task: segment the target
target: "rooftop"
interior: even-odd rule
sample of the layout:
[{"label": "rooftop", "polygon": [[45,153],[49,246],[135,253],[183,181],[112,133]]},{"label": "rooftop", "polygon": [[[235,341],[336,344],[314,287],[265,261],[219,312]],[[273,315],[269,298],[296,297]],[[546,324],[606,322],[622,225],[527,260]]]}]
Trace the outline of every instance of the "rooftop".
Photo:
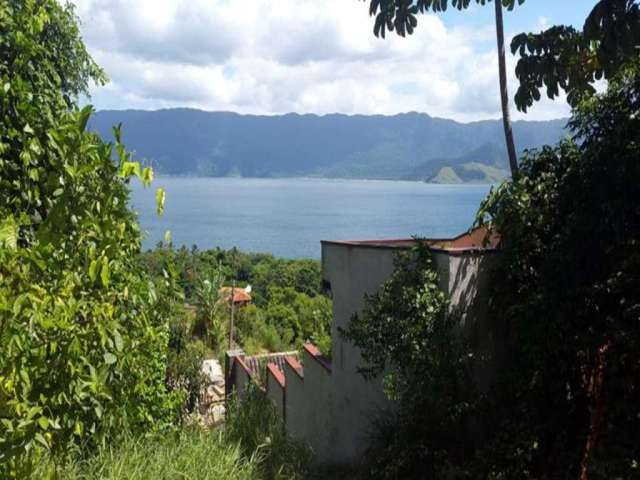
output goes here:
[{"label": "rooftop", "polygon": [[426,243],[432,250],[448,252],[453,254],[457,253],[486,252],[495,251],[498,247],[500,239],[499,235],[485,226],[482,226],[452,238],[432,239],[417,239],[412,238],[404,239],[357,240],[322,241],[323,244],[329,244],[359,247],[378,248],[407,249],[413,247],[419,241]]},{"label": "rooftop", "polygon": [[220,295],[222,295],[227,301],[230,298],[232,289],[233,289],[233,303],[239,303],[250,302],[251,298],[250,294],[243,288],[238,287],[232,288],[234,287],[221,287],[219,290]]}]

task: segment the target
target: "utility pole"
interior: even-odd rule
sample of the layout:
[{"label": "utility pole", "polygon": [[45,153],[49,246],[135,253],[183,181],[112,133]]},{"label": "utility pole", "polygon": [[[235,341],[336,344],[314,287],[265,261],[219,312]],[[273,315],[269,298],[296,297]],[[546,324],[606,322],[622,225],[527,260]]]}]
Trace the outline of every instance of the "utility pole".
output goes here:
[{"label": "utility pole", "polygon": [[233,338],[234,318],[234,314],[235,304],[234,300],[235,292],[235,279],[232,284],[230,300],[231,303],[230,310],[229,337],[229,344],[228,346],[229,350],[233,350]]}]

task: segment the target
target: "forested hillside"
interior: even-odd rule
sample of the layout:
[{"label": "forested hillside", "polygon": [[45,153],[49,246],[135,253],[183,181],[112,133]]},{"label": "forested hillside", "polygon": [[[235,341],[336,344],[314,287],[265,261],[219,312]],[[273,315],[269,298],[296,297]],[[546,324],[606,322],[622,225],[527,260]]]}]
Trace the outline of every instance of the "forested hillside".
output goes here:
[{"label": "forested hillside", "polygon": [[[120,123],[125,125],[124,138],[138,158],[151,160],[158,173],[175,175],[265,177],[312,176],[347,178],[430,179],[443,167],[455,167],[467,162],[464,158],[474,152],[490,151],[492,155],[478,157],[473,161],[501,169],[508,169],[501,122],[494,120],[464,124],[419,113],[410,113],[393,116],[302,115],[264,116],[241,115],[228,112],[209,112],[187,109],[172,109],[156,111],[99,111],[91,120],[91,127],[107,139],[111,139],[111,126]],[[563,135],[565,119],[545,122],[514,122],[517,149],[521,150],[557,142]],[[419,173],[426,170],[432,172],[425,178]]]}]

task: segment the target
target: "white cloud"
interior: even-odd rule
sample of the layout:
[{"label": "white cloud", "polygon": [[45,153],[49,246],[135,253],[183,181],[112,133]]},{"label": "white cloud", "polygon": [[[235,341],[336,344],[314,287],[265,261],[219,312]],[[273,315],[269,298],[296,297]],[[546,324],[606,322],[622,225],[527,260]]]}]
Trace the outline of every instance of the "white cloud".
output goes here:
[{"label": "white cloud", "polygon": [[[112,81],[108,86],[93,91],[93,101],[98,108],[159,108],[184,106],[213,110],[230,110],[242,113],[274,114],[290,112],[309,113],[390,114],[415,110],[464,121],[500,117],[493,25],[476,28],[449,28],[436,16],[421,16],[415,35],[403,39],[391,34],[385,40],[374,38],[367,3],[354,0],[156,0],[76,0],[84,37],[90,51],[108,73]],[[551,118],[568,115],[565,102],[540,102],[526,118]],[[510,86],[513,94],[517,83],[512,74]],[[516,61],[511,57],[510,68],[511,73]],[[514,111],[515,119],[523,117]]]}]

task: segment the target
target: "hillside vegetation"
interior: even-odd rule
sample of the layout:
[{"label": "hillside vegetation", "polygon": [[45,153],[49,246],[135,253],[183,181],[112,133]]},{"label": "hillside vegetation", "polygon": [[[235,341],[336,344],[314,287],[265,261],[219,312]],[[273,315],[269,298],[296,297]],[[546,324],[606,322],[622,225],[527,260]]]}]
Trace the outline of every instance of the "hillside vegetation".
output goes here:
[{"label": "hillside vegetation", "polygon": [[[251,304],[235,309],[234,342],[249,354],[283,351],[301,348],[303,343],[310,341],[316,343],[325,354],[330,354],[330,340],[332,317],[331,302],[321,291],[320,261],[310,259],[295,260],[276,258],[269,254],[244,253],[236,249],[224,250],[219,248],[201,251],[194,247],[190,249],[183,247],[175,249],[169,244],[144,253],[141,258],[145,270],[159,282],[168,278],[177,300],[195,307],[195,318],[184,326],[189,341],[191,337],[203,339],[208,348],[219,354],[226,348],[229,334],[230,305],[220,293],[220,287],[234,285],[240,290],[250,286]],[[181,324],[190,317],[185,311],[177,323]]]},{"label": "hillside vegetation", "polygon": [[[262,177],[311,176],[343,178],[408,179],[430,180],[444,166],[457,167],[472,161],[501,169],[508,169],[500,121],[483,121],[464,124],[419,113],[410,113],[392,116],[303,115],[261,116],[243,115],[227,112],[208,112],[186,109],[171,109],[156,111],[100,111],[91,119],[91,128],[107,139],[111,138],[111,125],[122,122],[126,127],[126,141],[138,159],[149,158],[159,173],[173,175]],[[565,119],[543,122],[514,122],[518,151],[557,142],[564,134]]]}]

